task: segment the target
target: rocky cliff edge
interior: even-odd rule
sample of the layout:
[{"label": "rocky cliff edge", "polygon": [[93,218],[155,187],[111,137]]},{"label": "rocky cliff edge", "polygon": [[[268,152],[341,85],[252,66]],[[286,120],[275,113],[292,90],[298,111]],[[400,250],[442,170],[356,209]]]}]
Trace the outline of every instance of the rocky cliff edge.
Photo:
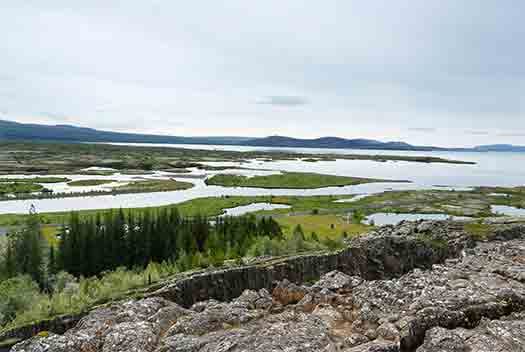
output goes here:
[{"label": "rocky cliff edge", "polygon": [[[211,299],[187,305],[193,292],[179,292],[189,284],[168,286],[144,299],[118,303],[92,311],[64,334],[42,333],[15,346],[12,351],[45,352],[79,351],[84,352],[134,351],[159,352],[239,352],[243,351],[332,352],[380,352],[413,351],[421,352],[500,351],[525,351],[525,227],[519,224],[501,225],[482,241],[474,241],[472,235],[465,232],[461,224],[450,222],[417,222],[382,228],[351,243],[350,247],[364,249],[352,254],[359,257],[352,266],[335,260],[336,270],[329,271],[314,283],[296,282],[286,279],[271,283],[271,287],[243,291],[241,295],[226,303]],[[195,295],[202,295],[203,286]]]}]

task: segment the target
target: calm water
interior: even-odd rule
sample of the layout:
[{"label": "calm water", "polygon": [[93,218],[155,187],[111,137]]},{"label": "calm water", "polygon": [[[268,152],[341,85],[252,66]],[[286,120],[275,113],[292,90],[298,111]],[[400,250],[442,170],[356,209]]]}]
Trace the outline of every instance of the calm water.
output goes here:
[{"label": "calm water", "polygon": [[350,203],[355,202],[368,196],[370,195],[368,194],[358,194],[360,195],[356,195],[350,198],[339,199],[334,201],[334,203]]},{"label": "calm water", "polygon": [[525,216],[525,209],[518,208],[510,206],[497,205],[493,205],[492,208],[492,212],[504,215],[511,216]]},{"label": "calm water", "polygon": [[467,217],[455,217],[445,214],[406,214],[384,213],[376,213],[367,217],[365,221],[367,224],[373,223],[377,226],[390,225],[395,225],[402,221],[432,220],[442,220],[453,219],[457,220],[466,219],[470,219]]},{"label": "calm water", "polygon": [[[212,171],[192,170],[192,175],[202,177],[194,179],[173,177],[178,180],[194,183],[195,187],[189,190],[168,192],[137,194],[109,195],[90,197],[32,200],[13,200],[0,202],[0,213],[26,213],[33,203],[40,212],[129,207],[142,207],[174,204],[197,198],[216,196],[295,195],[299,196],[318,195],[365,195],[391,190],[440,189],[451,189],[464,190],[474,186],[516,186],[525,184],[525,153],[480,153],[446,152],[415,152],[318,149],[286,148],[268,148],[225,146],[171,145],[177,148],[247,151],[258,150],[282,150],[307,153],[368,154],[379,155],[391,154],[402,155],[421,155],[463,160],[474,161],[477,165],[433,164],[406,162],[379,162],[363,160],[350,160],[322,161],[313,163],[294,160],[263,162],[259,160],[252,160],[242,163],[209,163],[210,165],[239,166],[258,170],[238,170]],[[375,183],[342,187],[332,187],[310,190],[264,189],[236,187],[232,188],[205,185],[203,179],[217,173],[229,173],[249,176],[274,174],[282,171],[312,172],[337,175],[387,179],[408,180],[413,183]],[[73,179],[115,179],[119,185],[143,178],[169,178],[173,175],[158,172],[152,175],[75,176],[67,176]],[[86,191],[107,189],[110,185],[78,188],[73,188],[63,184],[49,184],[45,186],[57,192]]]},{"label": "calm water", "polygon": [[414,156],[433,156],[442,158],[476,162],[476,165],[434,164],[428,164],[405,162],[389,162],[383,163],[372,161],[353,161],[339,160],[335,162],[322,162],[310,163],[291,161],[265,162],[255,161],[248,163],[269,169],[280,169],[284,168],[289,171],[309,171],[332,174],[393,179],[409,179],[421,183],[433,185],[440,185],[461,186],[465,187],[485,185],[516,186],[525,184],[525,153],[505,152],[440,152],[404,151],[378,150],[344,149],[284,148],[233,146],[199,145],[184,145],[123,143],[120,145],[149,146],[158,146],[178,148],[213,150],[244,151],[282,151],[300,153],[327,154],[399,155]]},{"label": "calm water", "polygon": [[224,209],[225,213],[223,214],[226,216],[238,216],[252,212],[264,210],[286,209],[291,208],[289,205],[280,204],[264,203],[253,203],[248,205],[231,208]]}]

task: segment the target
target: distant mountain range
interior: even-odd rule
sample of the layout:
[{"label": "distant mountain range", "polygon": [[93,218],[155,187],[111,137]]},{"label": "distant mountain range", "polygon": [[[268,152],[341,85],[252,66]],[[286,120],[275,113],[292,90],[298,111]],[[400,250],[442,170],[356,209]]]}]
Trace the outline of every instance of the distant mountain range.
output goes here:
[{"label": "distant mountain range", "polygon": [[50,141],[85,142],[104,142],[127,143],[150,143],[173,144],[205,144],[236,145],[252,138],[242,137],[185,137],[142,134],[125,133],[106,131],[68,125],[55,125],[25,124],[4,120],[0,120],[0,140],[27,140]]},{"label": "distant mountain range", "polygon": [[269,137],[253,139],[241,142],[241,145],[251,146],[274,147],[324,148],[345,149],[371,149],[394,150],[417,150],[421,151],[444,150],[444,148],[441,148],[429,146],[416,146],[401,142],[383,142],[375,140],[365,139],[347,139],[335,137],[325,137],[314,139],[302,139],[280,136],[271,136]]},{"label": "distant mountain range", "polygon": [[485,145],[474,147],[473,150],[478,151],[492,151],[511,152],[525,152],[525,146],[519,146],[507,144],[494,144],[492,145]]},{"label": "distant mountain range", "polygon": [[476,151],[480,152],[495,151],[510,151],[525,152],[525,146],[517,146],[505,144],[484,145],[471,148],[447,148],[431,146],[419,146],[397,141],[385,142],[367,139],[347,139],[335,137],[326,137],[314,139],[301,139],[282,136],[274,136],[259,138],[228,136],[208,137],[190,137],[112,132],[68,125],[56,125],[24,124],[0,119],[0,141],[15,140],[73,142],[103,142],[126,143],[192,144],[219,145],[257,146],[262,147],[326,148],[341,149],[358,149],[416,151]]}]

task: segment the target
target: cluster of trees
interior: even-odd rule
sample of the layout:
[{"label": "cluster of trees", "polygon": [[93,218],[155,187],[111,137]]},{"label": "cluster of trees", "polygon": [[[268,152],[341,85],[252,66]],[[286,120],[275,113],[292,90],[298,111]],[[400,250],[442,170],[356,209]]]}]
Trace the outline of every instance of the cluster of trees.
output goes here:
[{"label": "cluster of trees", "polygon": [[50,270],[54,272],[64,270],[76,276],[90,276],[122,266],[129,268],[144,267],[149,263],[178,262],[182,270],[206,264],[221,265],[225,259],[243,257],[258,238],[265,237],[282,240],[283,235],[279,224],[271,218],[258,219],[253,216],[237,217],[220,217],[210,221],[207,217],[198,216],[191,218],[182,218],[175,207],[154,213],[148,211],[141,213],[108,212],[101,216],[82,219],[75,213],[71,214],[69,226],[62,231],[58,254],[50,253]]},{"label": "cluster of trees", "polygon": [[314,232],[306,237],[299,225],[291,234],[285,236],[277,222],[271,218],[257,218],[253,216],[208,218],[200,216],[189,218],[181,216],[175,207],[155,212],[106,212],[91,218],[80,218],[77,213],[72,213],[67,226],[62,229],[57,247],[51,245],[42,236],[39,216],[35,214],[29,215],[26,222],[19,231],[0,237],[0,327],[8,325],[13,326],[62,314],[83,310],[98,302],[119,297],[130,289],[140,287],[163,279],[175,273],[192,269],[223,265],[225,260],[266,255],[282,255],[317,249],[333,249],[341,247],[343,236],[339,239],[319,238]]},{"label": "cluster of trees", "polygon": [[0,266],[0,278],[5,277],[9,278],[21,274],[29,275],[34,280],[43,286],[45,279],[44,252],[47,246],[41,235],[40,226],[40,222],[37,216],[33,214],[29,216],[23,229],[17,232],[10,234],[7,238],[3,240],[2,247],[0,253],[4,259]]},{"label": "cluster of trees", "polygon": [[82,218],[76,213],[71,213],[68,225],[63,228],[59,235],[58,246],[51,246],[44,239],[41,233],[39,216],[35,214],[29,215],[28,220],[21,230],[10,234],[0,242],[0,280],[22,275],[28,275],[44,290],[50,286],[49,282],[55,274],[63,271],[78,277],[90,277],[122,267],[129,269],[140,270],[152,263],[165,263],[175,266],[179,272],[198,267],[222,266],[225,260],[266,255],[279,255],[292,254],[303,251],[323,249],[335,249],[341,246],[344,235],[340,239],[320,238],[314,233],[306,237],[301,227],[297,226],[290,236],[284,236],[280,225],[270,217],[257,218],[253,216],[207,218],[202,216],[182,217],[176,208],[167,208],[157,212],[125,212],[121,210],[114,212],[107,212],[91,217]]},{"label": "cluster of trees", "polygon": [[281,255],[319,249],[335,249],[341,245],[340,241],[327,239],[320,240],[316,234],[306,237],[299,225],[290,236],[284,236],[280,225],[272,218],[257,218],[253,216],[206,218],[202,216],[182,217],[176,208],[169,208],[156,212],[126,212],[122,211],[108,212],[92,217],[81,218],[77,213],[71,213],[68,225],[62,228],[57,247],[49,245],[42,235],[39,215],[29,215],[26,223],[21,230],[0,238],[0,281],[20,275],[27,275],[44,290],[48,290],[55,274],[63,271],[78,277],[90,277],[122,267],[135,270],[142,270],[151,263],[164,263],[174,266],[178,272],[198,267],[221,266],[225,260],[266,255]]}]

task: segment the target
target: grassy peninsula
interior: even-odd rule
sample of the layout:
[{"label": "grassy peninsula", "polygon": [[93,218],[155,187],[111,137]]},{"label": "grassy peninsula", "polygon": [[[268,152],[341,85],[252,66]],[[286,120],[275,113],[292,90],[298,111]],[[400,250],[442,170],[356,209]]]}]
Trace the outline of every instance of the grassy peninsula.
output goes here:
[{"label": "grassy peninsula", "polygon": [[218,174],[206,180],[206,184],[211,185],[215,185],[229,187],[244,187],[267,188],[304,189],[311,189],[327,187],[338,187],[375,182],[409,182],[407,181],[394,181],[354,177],[338,176],[313,173],[287,172],[273,175],[248,177],[236,175],[224,174]]}]

